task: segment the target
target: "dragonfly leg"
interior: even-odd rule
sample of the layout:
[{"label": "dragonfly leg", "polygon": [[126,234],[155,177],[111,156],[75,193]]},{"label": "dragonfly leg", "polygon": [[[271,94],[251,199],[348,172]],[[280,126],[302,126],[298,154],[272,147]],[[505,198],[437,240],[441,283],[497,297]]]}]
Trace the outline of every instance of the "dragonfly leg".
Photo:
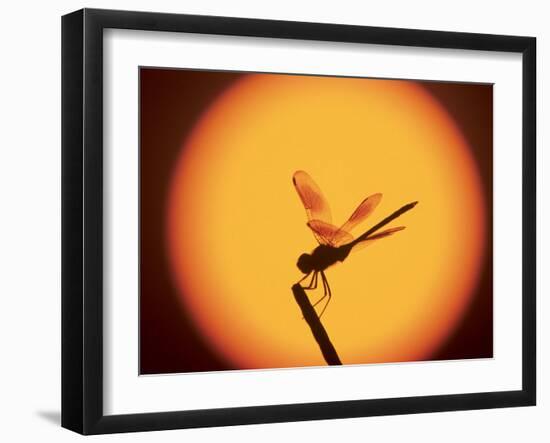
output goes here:
[{"label": "dragonfly leg", "polygon": [[306,288],[305,286],[304,289],[309,290],[315,289],[317,288],[318,276],[318,272],[314,270],[313,275],[309,284]]},{"label": "dragonfly leg", "polygon": [[316,306],[328,296],[327,285],[326,280],[322,278],[323,290],[324,292],[322,297],[316,302],[311,306],[315,307]]},{"label": "dragonfly leg", "polygon": [[324,272],[321,271],[321,276],[326,293],[326,295],[328,299],[319,316],[319,320],[321,318],[327,307],[330,301],[332,296],[330,287],[327,279],[324,273]]},{"label": "dragonfly leg", "polygon": [[316,289],[317,285],[317,271],[313,271],[313,273],[311,273],[311,272],[307,274],[298,281],[298,284],[305,280],[311,275],[311,279],[308,285],[306,286],[302,286],[304,290]]},{"label": "dragonfly leg", "polygon": [[303,281],[308,278],[311,273],[312,272],[305,274],[304,277],[303,277],[296,283],[300,284]]},{"label": "dragonfly leg", "polygon": [[[318,271],[313,271],[313,273],[312,277],[308,286],[303,287],[304,290],[312,290],[317,288],[318,280]],[[298,283],[299,283],[304,280],[310,275],[308,273],[306,276],[301,279]],[[303,316],[302,319],[304,318]]]}]

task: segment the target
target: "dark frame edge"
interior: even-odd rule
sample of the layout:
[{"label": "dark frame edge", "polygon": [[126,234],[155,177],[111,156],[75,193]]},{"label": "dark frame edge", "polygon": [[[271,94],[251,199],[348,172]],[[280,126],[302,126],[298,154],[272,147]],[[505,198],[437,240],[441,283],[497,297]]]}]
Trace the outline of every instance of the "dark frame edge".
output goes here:
[{"label": "dark frame edge", "polygon": [[62,196],[62,339],[62,357],[61,423],[63,427],[80,433],[84,432],[83,413],[84,408],[83,385],[84,376],[83,353],[83,249],[82,245],[83,231],[83,153],[82,148],[84,115],[83,110],[84,105],[83,96],[84,58],[83,47],[84,13],[80,10],[62,17],[62,40],[61,44],[62,62]]},{"label": "dark frame edge", "polygon": [[84,368],[83,391],[84,398],[83,421],[83,434],[94,434],[103,415],[103,266],[103,93],[103,27],[101,22],[96,19],[90,9],[84,8],[83,13],[83,49],[84,53],[83,64],[84,73],[83,82],[84,117],[83,132],[83,207],[84,222],[83,237],[84,252],[83,257],[83,318],[83,356]]},{"label": "dark frame edge", "polygon": [[99,420],[91,431],[92,434],[102,434],[214,427],[317,420],[355,418],[394,415],[475,410],[525,406],[533,406],[531,394],[523,390],[513,391],[446,395],[332,402],[244,407],[237,408],[163,412],[105,416]]},{"label": "dark frame edge", "polygon": [[537,289],[536,278],[537,224],[536,159],[537,155],[536,147],[536,37],[526,38],[522,56],[522,179],[522,222],[523,226],[522,239],[522,279],[522,386],[529,399],[530,405],[536,405],[536,374],[537,370],[536,335],[536,299]]}]

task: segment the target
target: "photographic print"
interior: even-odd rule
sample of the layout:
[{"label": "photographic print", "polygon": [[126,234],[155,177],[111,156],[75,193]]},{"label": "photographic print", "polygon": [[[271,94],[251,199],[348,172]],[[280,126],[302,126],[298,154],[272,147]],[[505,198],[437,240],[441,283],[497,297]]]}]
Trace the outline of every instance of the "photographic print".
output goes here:
[{"label": "photographic print", "polygon": [[197,372],[493,358],[492,217],[493,85],[487,84],[140,67],[140,371],[141,375]]}]

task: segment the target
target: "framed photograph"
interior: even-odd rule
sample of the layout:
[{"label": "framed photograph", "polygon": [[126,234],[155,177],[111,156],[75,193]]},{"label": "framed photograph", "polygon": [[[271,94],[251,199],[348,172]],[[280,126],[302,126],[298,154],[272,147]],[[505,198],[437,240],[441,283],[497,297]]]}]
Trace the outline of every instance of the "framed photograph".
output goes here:
[{"label": "framed photograph", "polygon": [[535,38],[236,18],[84,9],[62,17],[62,242],[62,426],[83,434],[92,434],[536,405],[535,313],[536,305],[535,260],[536,255]]}]

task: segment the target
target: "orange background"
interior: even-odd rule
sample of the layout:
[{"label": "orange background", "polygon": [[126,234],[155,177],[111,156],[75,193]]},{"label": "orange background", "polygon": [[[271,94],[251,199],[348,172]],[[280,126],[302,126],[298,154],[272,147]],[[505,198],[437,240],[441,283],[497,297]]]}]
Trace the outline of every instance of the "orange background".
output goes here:
[{"label": "orange background", "polygon": [[[292,297],[290,286],[301,277],[294,263],[301,252],[309,252],[317,245],[305,222],[305,214],[291,181],[293,171],[304,168],[317,181],[332,207],[335,224],[342,223],[366,195],[382,191],[384,199],[370,220],[356,229],[357,235],[408,201],[419,200],[421,204],[391,225],[406,224],[406,230],[352,255],[344,263],[326,271],[334,296],[322,320],[345,364],[453,358],[488,357],[492,355],[492,321],[490,276],[490,215],[491,86],[279,75],[242,75],[206,72],[142,70],[142,169],[141,364],[143,373],[320,365],[325,363]],[[193,95],[204,97],[188,115],[150,104],[170,90],[170,79],[178,84],[171,92],[185,104]],[[158,113],[169,117],[180,140],[153,124]],[[152,279],[155,268],[146,258],[151,251],[144,243],[159,251],[163,273]],[[163,169],[145,160],[149,151],[166,158]],[[165,203],[156,214],[143,213],[152,199]],[[168,331],[152,330],[151,325],[167,321]],[[169,299],[179,315],[167,314],[168,303],[158,299]],[[460,115],[479,114],[484,118],[470,121]],[[151,237],[163,243],[152,245]]]}]

